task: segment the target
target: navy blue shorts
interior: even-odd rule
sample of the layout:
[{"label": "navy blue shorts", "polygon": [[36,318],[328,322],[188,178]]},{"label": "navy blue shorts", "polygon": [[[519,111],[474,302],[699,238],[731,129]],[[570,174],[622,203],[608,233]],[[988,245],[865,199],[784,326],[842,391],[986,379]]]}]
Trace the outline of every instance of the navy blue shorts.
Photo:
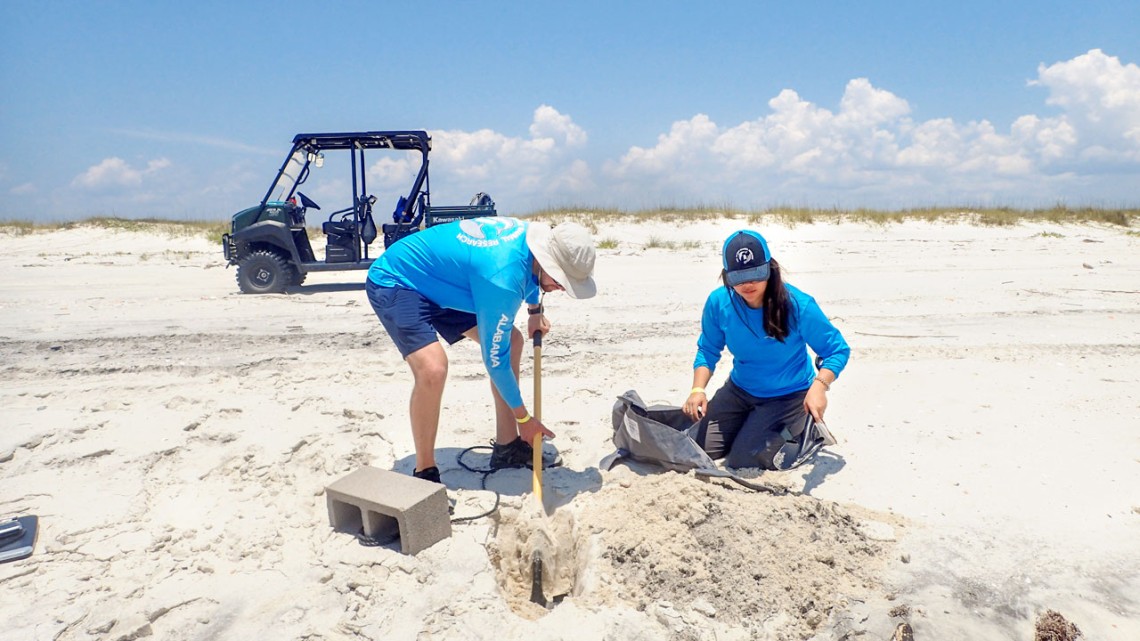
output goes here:
[{"label": "navy blue shorts", "polygon": [[443,308],[413,290],[400,287],[381,287],[366,278],[366,292],[373,309],[404,358],[410,354],[438,340],[437,334],[445,339],[450,345],[464,338],[463,333],[477,326],[476,316],[471,313]]}]

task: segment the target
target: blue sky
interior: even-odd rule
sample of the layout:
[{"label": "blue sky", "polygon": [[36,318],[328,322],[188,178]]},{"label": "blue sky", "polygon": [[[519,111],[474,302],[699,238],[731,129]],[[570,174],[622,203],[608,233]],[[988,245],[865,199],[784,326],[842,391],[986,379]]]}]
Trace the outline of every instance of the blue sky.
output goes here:
[{"label": "blue sky", "polygon": [[[501,213],[520,214],[550,206],[640,207],[723,205],[747,208],[781,205],[892,208],[929,205],[1074,206],[1140,206],[1140,2],[977,2],[935,3],[857,2],[324,2],[42,2],[0,0],[0,87],[0,220],[64,220],[103,215],[221,220],[261,199],[296,132],[426,128],[433,136],[432,191],[434,204],[464,204],[479,190],[493,195]],[[370,183],[381,202],[393,201],[410,182],[407,157],[369,157]],[[347,175],[331,163],[306,192],[329,210],[348,206]]]}]

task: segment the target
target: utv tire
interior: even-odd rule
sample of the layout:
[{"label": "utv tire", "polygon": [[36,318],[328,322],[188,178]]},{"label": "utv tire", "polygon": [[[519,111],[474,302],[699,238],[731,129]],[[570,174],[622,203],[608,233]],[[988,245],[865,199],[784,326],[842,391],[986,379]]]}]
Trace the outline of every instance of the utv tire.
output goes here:
[{"label": "utv tire", "polygon": [[246,257],[240,260],[237,269],[236,279],[242,293],[251,294],[281,293],[293,282],[293,269],[284,258],[277,254],[266,250],[256,250]]},{"label": "utv tire", "polygon": [[308,273],[303,273],[298,269],[294,266],[291,266],[291,282],[293,286],[298,286],[302,285],[305,281]]}]

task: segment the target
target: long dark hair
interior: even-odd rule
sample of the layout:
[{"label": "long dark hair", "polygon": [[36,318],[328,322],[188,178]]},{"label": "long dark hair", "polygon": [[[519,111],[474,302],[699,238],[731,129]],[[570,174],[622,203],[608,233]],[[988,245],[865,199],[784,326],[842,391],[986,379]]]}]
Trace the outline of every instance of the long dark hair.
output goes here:
[{"label": "long dark hair", "polygon": [[[791,314],[789,294],[782,279],[780,266],[774,258],[769,261],[770,272],[765,291],[762,298],[762,323],[765,334],[774,338],[783,343],[789,332],[789,319]],[[746,326],[755,333],[745,320],[737,304],[745,304],[728,283],[726,271],[722,269],[721,280],[725,287],[729,289],[732,296],[734,308]]]}]

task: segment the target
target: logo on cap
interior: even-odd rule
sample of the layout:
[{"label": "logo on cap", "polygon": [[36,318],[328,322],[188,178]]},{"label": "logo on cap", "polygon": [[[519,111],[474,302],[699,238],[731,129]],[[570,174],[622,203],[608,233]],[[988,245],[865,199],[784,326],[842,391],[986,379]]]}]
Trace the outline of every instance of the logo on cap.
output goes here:
[{"label": "logo on cap", "polygon": [[738,264],[745,265],[749,264],[753,261],[754,257],[753,253],[749,247],[743,247],[737,251],[735,257]]}]

